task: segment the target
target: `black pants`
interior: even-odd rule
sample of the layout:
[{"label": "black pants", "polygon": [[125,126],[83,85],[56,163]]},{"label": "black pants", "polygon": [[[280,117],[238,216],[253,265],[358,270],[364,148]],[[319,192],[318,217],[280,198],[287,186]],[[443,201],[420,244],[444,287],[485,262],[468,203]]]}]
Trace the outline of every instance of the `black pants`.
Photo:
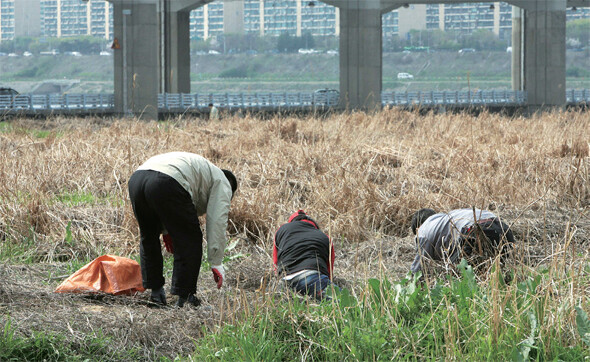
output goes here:
[{"label": "black pants", "polygon": [[128,182],[129,193],[134,213],[140,227],[140,261],[144,289],[157,289],[164,285],[165,281],[163,274],[163,259],[161,250],[160,237],[163,227],[167,230],[173,240],[174,256],[173,272],[171,286],[171,294],[185,296],[196,292],[197,282],[201,264],[202,254],[202,243],[203,237],[197,213],[189,193],[173,178],[160,172],[148,170],[140,170],[133,173]]}]

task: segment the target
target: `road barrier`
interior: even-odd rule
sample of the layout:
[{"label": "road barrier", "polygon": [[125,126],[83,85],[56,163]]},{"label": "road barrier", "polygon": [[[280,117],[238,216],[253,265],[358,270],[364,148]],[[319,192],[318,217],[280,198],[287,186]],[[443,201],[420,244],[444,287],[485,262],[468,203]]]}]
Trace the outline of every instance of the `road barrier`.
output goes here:
[{"label": "road barrier", "polygon": [[[206,112],[210,103],[219,108],[233,110],[292,110],[326,108],[336,108],[340,105],[338,91],[329,92],[295,93],[284,92],[280,93],[270,92],[241,93],[177,94],[166,93],[158,95],[158,107],[160,112],[185,112],[189,111]],[[15,96],[7,95],[0,95],[0,114],[38,114],[115,113],[114,94],[54,94],[48,95],[20,94]],[[429,91],[407,92],[383,92],[381,96],[382,106],[456,106],[460,107],[475,106],[517,106],[526,104],[526,92],[505,90],[479,90],[475,91]],[[590,90],[586,89],[578,90],[570,89],[566,91],[567,104],[590,104]]]}]

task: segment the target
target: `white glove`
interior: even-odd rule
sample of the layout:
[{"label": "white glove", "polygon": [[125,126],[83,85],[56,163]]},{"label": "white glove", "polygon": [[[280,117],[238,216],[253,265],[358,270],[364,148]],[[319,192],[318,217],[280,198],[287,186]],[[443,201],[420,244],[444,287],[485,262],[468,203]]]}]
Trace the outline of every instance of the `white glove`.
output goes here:
[{"label": "white glove", "polygon": [[223,265],[218,265],[220,266],[212,266],[213,277],[215,282],[217,283],[217,288],[220,289],[222,285],[225,278],[225,273]]}]

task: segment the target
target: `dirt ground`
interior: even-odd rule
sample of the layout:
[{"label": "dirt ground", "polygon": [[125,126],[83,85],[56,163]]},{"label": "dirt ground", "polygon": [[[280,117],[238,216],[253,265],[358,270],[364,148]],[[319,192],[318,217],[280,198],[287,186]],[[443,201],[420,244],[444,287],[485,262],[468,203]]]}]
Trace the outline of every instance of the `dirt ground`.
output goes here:
[{"label": "dirt ground", "polygon": [[[231,322],[251,305],[272,294],[279,297],[286,297],[285,292],[277,289],[277,280],[272,277],[270,240],[264,245],[252,245],[239,235],[233,235],[242,240],[232,253],[240,252],[248,255],[227,264],[227,279],[221,291],[216,289],[209,270],[201,272],[197,294],[203,301],[202,307],[177,309],[171,307],[159,309],[150,307],[148,301],[149,291],[132,297],[103,295],[57,294],[52,291],[67,275],[66,264],[0,265],[0,323],[5,324],[8,320],[19,336],[30,336],[35,330],[56,333],[73,342],[82,343],[89,337],[102,336],[110,338],[109,348],[115,351],[122,349],[137,348],[139,358],[151,360],[164,356],[189,355],[205,330],[211,333],[224,322]],[[560,257],[567,240],[571,240],[567,255],[587,255],[590,238],[590,210],[566,210],[554,205],[544,210],[517,210],[494,208],[511,225],[517,240],[517,259],[513,263],[535,266],[548,262],[552,256]],[[372,235],[365,242],[354,245],[336,245],[335,283],[356,293],[363,288],[365,280],[382,274],[392,281],[401,279],[407,272],[415,254],[413,238],[409,235],[404,236]],[[168,296],[169,305],[175,302],[175,296]]]}]

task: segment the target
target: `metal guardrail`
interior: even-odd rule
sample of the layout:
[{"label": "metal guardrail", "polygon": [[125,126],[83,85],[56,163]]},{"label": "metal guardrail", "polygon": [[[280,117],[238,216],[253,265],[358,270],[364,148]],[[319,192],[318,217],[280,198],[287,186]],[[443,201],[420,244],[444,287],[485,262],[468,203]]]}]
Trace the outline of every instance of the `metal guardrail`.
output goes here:
[{"label": "metal guardrail", "polygon": [[[323,107],[338,107],[339,97],[337,90],[328,92],[298,93],[284,93],[261,92],[252,93],[162,94],[158,95],[158,107],[160,111],[168,112],[189,111],[206,111],[210,102],[218,107],[230,109],[284,110]],[[16,96],[6,95],[0,95],[0,115],[14,113],[30,114],[43,113],[113,113],[115,107],[113,94],[85,94],[45,95],[21,94]],[[382,104],[392,106],[413,106],[417,105],[430,106],[449,106],[490,105],[507,106],[522,105],[526,103],[526,92],[520,91],[498,90],[486,90],[482,91],[457,91],[383,92],[381,96]],[[566,91],[566,99],[568,104],[590,103],[590,89],[584,89],[580,90],[570,89]]]},{"label": "metal guardrail", "polygon": [[569,89],[567,90],[566,91],[566,102],[569,103],[577,104],[582,103],[590,104],[590,89],[582,89],[578,90],[574,89]]},{"label": "metal guardrail", "polygon": [[0,95],[0,114],[9,111],[54,111],[58,112],[64,110],[78,110],[83,111],[102,110],[106,111],[114,109],[114,94],[68,94],[64,95],[54,94],[45,95],[25,94],[20,94],[15,96],[7,95]]},{"label": "metal guardrail", "polygon": [[504,90],[498,91],[493,90],[489,91],[430,91],[408,92],[382,92],[382,104],[397,106],[416,105],[433,106],[431,105],[452,106],[483,105],[521,105],[526,103],[526,92],[522,91],[512,91]]},{"label": "metal guardrail", "polygon": [[301,108],[317,106],[328,107],[337,107],[339,100],[338,92],[328,93],[287,93],[257,92],[255,93],[221,93],[199,94],[173,94],[167,93],[158,95],[158,108],[171,111],[187,109],[204,109],[208,108],[208,104],[212,103],[217,107],[233,109],[235,108],[254,109]]}]

